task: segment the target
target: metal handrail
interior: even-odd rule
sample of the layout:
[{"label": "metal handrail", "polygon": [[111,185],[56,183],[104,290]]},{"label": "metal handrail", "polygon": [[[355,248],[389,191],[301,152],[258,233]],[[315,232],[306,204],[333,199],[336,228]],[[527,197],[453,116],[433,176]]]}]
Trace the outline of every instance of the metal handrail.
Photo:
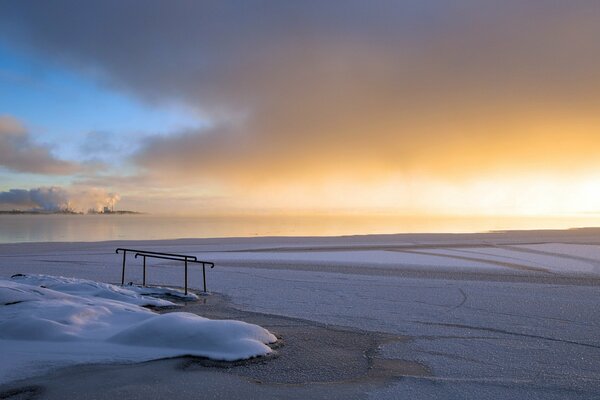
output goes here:
[{"label": "metal handrail", "polygon": [[177,257],[190,259],[197,260],[197,257],[195,256],[184,255],[178,254],[161,252],[157,252],[142,250],[123,248],[117,248],[116,251],[117,255],[120,251],[126,251],[139,253],[161,255]]},{"label": "metal handrail", "polygon": [[202,264],[203,272],[203,276],[204,292],[207,292],[206,283],[206,277],[205,268],[207,264],[210,268],[214,268],[215,264],[211,262],[198,260],[196,256],[192,256],[179,254],[148,251],[124,248],[117,248],[116,251],[117,255],[121,251],[123,252],[122,273],[122,285],[124,285],[125,278],[126,252],[134,252],[135,254],[134,259],[141,255],[143,258],[143,286],[146,286],[146,258],[154,258],[172,260],[184,262],[185,270],[185,279],[184,283],[185,293],[187,296],[188,290],[188,262]]}]

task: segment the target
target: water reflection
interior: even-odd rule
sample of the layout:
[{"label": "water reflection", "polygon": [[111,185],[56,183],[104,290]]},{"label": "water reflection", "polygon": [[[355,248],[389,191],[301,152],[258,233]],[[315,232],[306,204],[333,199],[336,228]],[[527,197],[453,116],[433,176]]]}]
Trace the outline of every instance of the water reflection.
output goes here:
[{"label": "water reflection", "polygon": [[179,217],[144,215],[126,216],[83,215],[1,215],[0,220],[0,243],[31,242],[130,240],[170,239],[179,238],[236,237],[265,236],[332,236],[337,235],[442,232],[481,232],[491,230],[530,229],[563,229],[573,227],[600,226],[600,217],[545,218],[541,217],[426,217],[386,216],[252,216],[230,217]]}]

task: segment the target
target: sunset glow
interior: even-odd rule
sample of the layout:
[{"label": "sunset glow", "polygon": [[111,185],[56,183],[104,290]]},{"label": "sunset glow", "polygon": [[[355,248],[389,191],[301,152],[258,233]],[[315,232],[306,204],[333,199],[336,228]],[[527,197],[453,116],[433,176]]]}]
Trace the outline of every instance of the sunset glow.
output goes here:
[{"label": "sunset glow", "polygon": [[[600,60],[598,6],[588,2],[522,4],[521,2],[445,3],[348,4],[342,14],[333,4],[305,7],[297,3],[246,6],[244,12],[222,5],[149,3],[138,13],[127,12],[128,4],[69,4],[69,15],[53,16],[50,5],[27,6],[17,1],[3,6],[0,23],[0,209],[38,206],[30,191],[58,187],[82,209],[97,207],[81,193],[116,193],[122,198],[117,207],[159,214],[202,215],[282,213],[447,216],[515,216],[582,217],[600,214]],[[102,30],[87,30],[84,26],[107,27]]]}]

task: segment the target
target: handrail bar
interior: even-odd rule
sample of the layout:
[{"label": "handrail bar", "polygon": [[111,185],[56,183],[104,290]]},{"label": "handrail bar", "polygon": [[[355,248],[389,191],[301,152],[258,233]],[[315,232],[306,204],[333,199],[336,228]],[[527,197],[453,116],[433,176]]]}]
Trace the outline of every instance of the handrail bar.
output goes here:
[{"label": "handrail bar", "polygon": [[[137,258],[139,256],[145,256],[151,258],[156,258],[170,260],[183,261],[181,258],[169,257],[150,254],[147,254],[139,252],[134,255],[134,258]],[[189,263],[192,263],[207,264],[211,265],[211,268],[214,268],[214,263],[206,261],[198,260],[188,260]]]},{"label": "handrail bar", "polygon": [[171,253],[157,252],[143,250],[124,248],[117,248],[115,252],[118,254],[120,250],[121,251],[127,252],[127,251],[131,252],[142,253],[159,255],[163,255],[190,259],[197,260],[197,256],[193,256],[178,254]]},{"label": "handrail bar", "polygon": [[214,268],[215,264],[207,261],[198,260],[196,256],[192,256],[179,254],[148,251],[124,248],[117,248],[115,252],[118,254],[120,250],[123,252],[122,273],[122,280],[121,284],[124,285],[125,277],[125,268],[127,252],[135,252],[134,259],[141,255],[143,258],[143,286],[146,286],[146,258],[154,258],[178,261],[183,261],[185,268],[185,294],[188,295],[188,262],[202,264],[203,274],[204,292],[207,292],[206,283],[206,277],[205,268],[207,264],[210,268]]}]

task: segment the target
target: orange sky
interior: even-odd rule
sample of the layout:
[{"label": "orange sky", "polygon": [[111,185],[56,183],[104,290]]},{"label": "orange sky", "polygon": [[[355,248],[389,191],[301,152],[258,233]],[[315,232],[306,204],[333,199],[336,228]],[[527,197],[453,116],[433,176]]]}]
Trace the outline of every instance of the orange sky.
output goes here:
[{"label": "orange sky", "polygon": [[[8,108],[0,128],[6,182],[0,187],[8,200],[10,189],[59,186],[69,193],[119,193],[119,207],[148,211],[198,214],[272,212],[388,213],[418,215],[588,215],[600,213],[600,40],[600,9],[596,2],[583,1],[523,3],[519,1],[395,2],[335,2],[319,3],[219,2],[215,4],[147,2],[142,11],[117,1],[82,5],[66,0],[52,6],[11,4],[0,18],[0,34],[11,37],[10,48],[25,54],[158,113],[174,106],[186,111],[189,119],[174,127],[153,129],[142,116],[126,130],[109,127],[122,122],[111,107],[97,107],[108,127],[65,133],[36,137],[40,122],[24,120]],[[37,95],[51,103],[53,93],[38,89]],[[85,146],[64,145],[86,139]],[[34,164],[28,153],[40,154]],[[32,173],[45,176],[30,180]],[[70,13],[55,13],[63,7]],[[94,104],[94,96],[83,97]]]}]

